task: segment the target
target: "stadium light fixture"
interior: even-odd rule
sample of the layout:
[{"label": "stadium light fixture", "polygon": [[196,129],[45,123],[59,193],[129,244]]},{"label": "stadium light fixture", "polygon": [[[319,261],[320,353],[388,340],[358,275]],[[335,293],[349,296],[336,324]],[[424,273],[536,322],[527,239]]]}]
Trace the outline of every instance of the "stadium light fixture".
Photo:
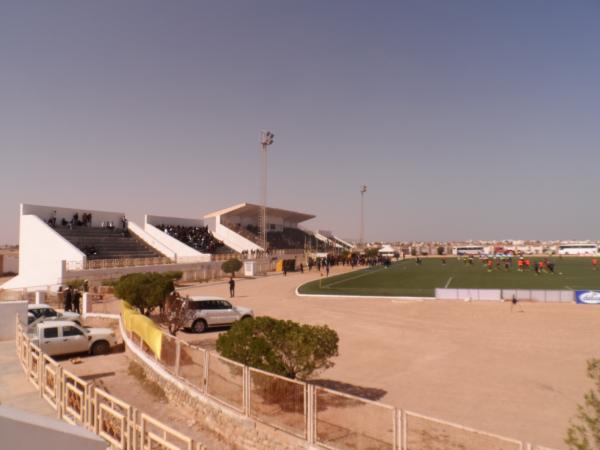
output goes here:
[{"label": "stadium light fixture", "polygon": [[262,173],[262,198],[261,213],[259,218],[260,238],[263,250],[267,251],[267,217],[266,213],[267,201],[267,147],[273,144],[274,140],[274,134],[269,131],[262,130],[261,133]]},{"label": "stadium light fixture", "polygon": [[360,233],[359,242],[360,246],[364,246],[364,195],[367,191],[367,185],[362,185],[360,189],[361,197],[361,208],[360,229]]}]

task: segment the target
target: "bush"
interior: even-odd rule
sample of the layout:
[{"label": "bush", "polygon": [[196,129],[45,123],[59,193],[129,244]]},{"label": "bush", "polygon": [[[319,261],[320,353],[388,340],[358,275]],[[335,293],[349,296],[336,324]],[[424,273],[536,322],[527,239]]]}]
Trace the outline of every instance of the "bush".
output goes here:
[{"label": "bush", "polygon": [[231,274],[231,276],[235,276],[235,272],[239,271],[242,267],[242,262],[239,260],[234,258],[223,262],[221,266],[221,270],[226,273]]},{"label": "bush", "polygon": [[72,289],[77,289],[81,290],[83,288],[84,282],[86,280],[80,279],[76,279],[66,282],[66,285]]},{"label": "bush", "polygon": [[157,273],[134,273],[122,276],[115,285],[115,292],[116,296],[126,301],[134,307],[138,309],[142,314],[148,315],[157,307],[162,307],[167,296],[174,290],[173,273],[167,273],[163,274]]},{"label": "bush", "polygon": [[220,336],[217,341],[217,350],[223,356],[244,364],[293,379],[305,379],[316,372],[333,366],[330,358],[338,355],[338,334],[327,326],[321,326],[303,325],[292,321],[280,320],[268,317],[260,317],[240,321],[234,324],[230,330]]},{"label": "bush", "polygon": [[588,377],[592,379],[594,383],[594,389],[587,392],[584,396],[584,404],[577,407],[577,413],[574,419],[571,420],[570,426],[567,431],[567,436],[565,442],[571,450],[600,450],[600,359],[593,359],[588,361],[587,366],[587,371]]}]

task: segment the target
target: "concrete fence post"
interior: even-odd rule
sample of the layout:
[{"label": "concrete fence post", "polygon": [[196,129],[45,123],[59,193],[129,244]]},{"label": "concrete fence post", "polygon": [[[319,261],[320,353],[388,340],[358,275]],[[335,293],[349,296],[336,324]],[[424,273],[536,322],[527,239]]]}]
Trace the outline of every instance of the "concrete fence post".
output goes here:
[{"label": "concrete fence post", "polygon": [[203,366],[204,372],[204,386],[204,390],[203,388],[204,393],[208,393],[208,387],[209,367],[209,351],[205,350],[204,353],[204,368]]},{"label": "concrete fence post", "polygon": [[314,384],[306,383],[307,393],[306,391],[307,399],[307,407],[306,411],[307,429],[307,440],[310,445],[314,445],[316,436],[316,396]]},{"label": "concrete fence post", "polygon": [[90,312],[89,304],[90,298],[90,297],[88,292],[84,292],[82,298],[82,313],[84,317]]},{"label": "concrete fence post", "polygon": [[401,445],[400,449],[403,450],[407,450],[407,423],[406,414],[405,410],[401,409],[400,412],[400,429]]},{"label": "concrete fence post", "polygon": [[45,297],[45,293],[42,291],[36,291],[35,294],[35,304],[39,304],[37,305],[44,303]]},{"label": "concrete fence post", "polygon": [[243,386],[244,412],[246,416],[250,416],[250,371],[248,366],[244,365],[243,370]]},{"label": "concrete fence post", "polygon": [[175,365],[175,375],[179,377],[180,371],[180,358],[181,346],[180,341],[178,338],[176,341],[176,346]]}]

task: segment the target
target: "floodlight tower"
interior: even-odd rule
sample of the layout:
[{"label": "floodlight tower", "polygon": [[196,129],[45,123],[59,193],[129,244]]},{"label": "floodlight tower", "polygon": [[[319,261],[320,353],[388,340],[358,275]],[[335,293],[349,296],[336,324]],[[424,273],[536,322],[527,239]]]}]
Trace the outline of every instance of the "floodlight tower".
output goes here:
[{"label": "floodlight tower", "polygon": [[360,233],[359,242],[360,246],[364,246],[364,195],[367,191],[367,185],[362,185],[360,190],[361,196],[361,210],[360,229]]},{"label": "floodlight tower", "polygon": [[274,134],[269,131],[261,130],[261,142],[262,164],[262,200],[261,211],[259,219],[259,227],[261,246],[266,252],[267,248],[267,217],[266,213],[267,199],[267,147],[273,143]]}]

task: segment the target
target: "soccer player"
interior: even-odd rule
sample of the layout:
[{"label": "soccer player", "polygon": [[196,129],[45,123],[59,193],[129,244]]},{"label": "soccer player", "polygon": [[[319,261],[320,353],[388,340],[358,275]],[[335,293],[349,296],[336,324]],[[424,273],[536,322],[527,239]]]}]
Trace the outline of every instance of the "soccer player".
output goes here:
[{"label": "soccer player", "polygon": [[592,262],[593,270],[597,272],[598,260],[597,258],[592,258]]},{"label": "soccer player", "polygon": [[493,262],[491,258],[487,260],[487,266],[488,272],[491,272],[493,268]]},{"label": "soccer player", "polygon": [[518,306],[519,309],[518,312],[524,312],[524,311],[521,305],[520,305],[516,296],[516,294],[513,294],[511,302],[511,314],[514,308]]},{"label": "soccer player", "polygon": [[518,271],[523,271],[523,259],[519,259],[517,263],[518,267]]}]

